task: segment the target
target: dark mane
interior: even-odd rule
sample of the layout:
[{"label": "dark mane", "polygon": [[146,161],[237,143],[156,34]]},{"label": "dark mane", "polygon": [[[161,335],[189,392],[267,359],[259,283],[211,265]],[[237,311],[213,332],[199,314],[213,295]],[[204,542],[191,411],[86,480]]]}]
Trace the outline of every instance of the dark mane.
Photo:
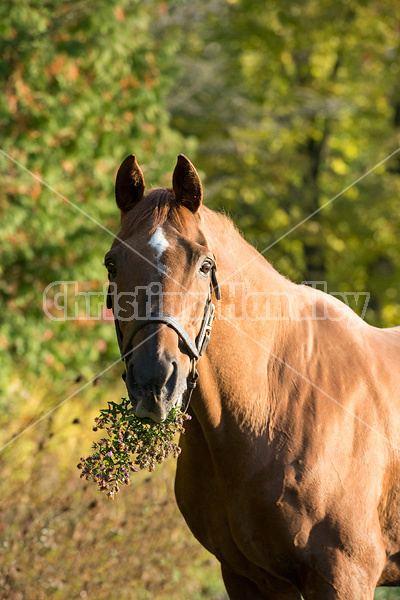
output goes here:
[{"label": "dark mane", "polygon": [[167,220],[174,226],[179,229],[183,228],[187,219],[191,213],[188,209],[178,204],[175,200],[175,196],[172,188],[155,188],[142,198],[140,202],[136,205],[127,213],[123,216],[123,229],[130,231],[133,227],[137,227],[151,217],[152,221],[150,233],[154,232],[158,227],[162,227]]}]

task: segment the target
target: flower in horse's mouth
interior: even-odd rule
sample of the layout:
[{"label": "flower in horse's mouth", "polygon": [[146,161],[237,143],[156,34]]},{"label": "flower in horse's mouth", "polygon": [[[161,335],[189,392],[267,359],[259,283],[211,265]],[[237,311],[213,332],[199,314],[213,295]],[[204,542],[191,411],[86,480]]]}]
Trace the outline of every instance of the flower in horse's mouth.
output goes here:
[{"label": "flower in horse's mouth", "polygon": [[[119,491],[119,484],[130,485],[129,473],[139,471],[134,465],[142,469],[147,469],[151,472],[155,470],[156,463],[161,463],[171,454],[177,459],[181,451],[180,447],[173,441],[174,435],[185,431],[183,424],[185,420],[190,420],[191,416],[181,412],[180,408],[172,409],[163,423],[156,423],[147,419],[138,419],[134,414],[129,399],[124,398],[120,405],[109,401],[107,410],[100,410],[100,416],[95,419],[96,426],[92,430],[106,429],[109,439],[105,438],[93,444],[94,453],[86,459],[82,457],[78,467],[81,471],[80,478],[88,480],[92,480],[97,483],[100,491],[107,491],[108,498],[112,500]],[[136,453],[135,461],[131,460]]]}]

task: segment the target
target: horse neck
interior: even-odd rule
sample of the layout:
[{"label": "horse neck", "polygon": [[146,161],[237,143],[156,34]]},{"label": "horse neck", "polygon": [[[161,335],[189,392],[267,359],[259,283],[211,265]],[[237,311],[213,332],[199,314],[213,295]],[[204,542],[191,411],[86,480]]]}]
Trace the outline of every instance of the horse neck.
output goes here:
[{"label": "horse neck", "polygon": [[201,422],[206,435],[220,426],[222,421],[231,423],[232,432],[236,427],[259,432],[268,427],[269,413],[267,372],[274,353],[285,337],[285,315],[287,308],[285,300],[294,285],[276,272],[262,256],[242,238],[227,218],[207,210],[206,234],[217,258],[218,276],[223,297],[217,305],[217,317],[207,351],[198,364],[200,376],[199,383],[200,393],[194,403],[194,411]]}]

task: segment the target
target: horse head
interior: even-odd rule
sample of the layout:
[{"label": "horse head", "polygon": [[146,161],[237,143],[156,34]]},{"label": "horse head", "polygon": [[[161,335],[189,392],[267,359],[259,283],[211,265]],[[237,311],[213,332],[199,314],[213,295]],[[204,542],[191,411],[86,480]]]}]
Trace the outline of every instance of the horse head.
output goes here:
[{"label": "horse head", "polygon": [[171,409],[183,404],[189,387],[195,386],[196,372],[195,365],[202,352],[209,335],[208,324],[212,322],[212,311],[211,293],[215,283],[215,258],[202,228],[202,186],[195,168],[185,156],[180,154],[173,175],[172,188],[153,189],[146,195],[143,174],[133,154],[124,160],[117,173],[115,191],[117,205],[121,212],[121,230],[104,259],[110,282],[108,304],[113,308],[121,354],[126,363],[124,377],[128,393],[136,416],[150,418],[157,422],[163,422]]}]

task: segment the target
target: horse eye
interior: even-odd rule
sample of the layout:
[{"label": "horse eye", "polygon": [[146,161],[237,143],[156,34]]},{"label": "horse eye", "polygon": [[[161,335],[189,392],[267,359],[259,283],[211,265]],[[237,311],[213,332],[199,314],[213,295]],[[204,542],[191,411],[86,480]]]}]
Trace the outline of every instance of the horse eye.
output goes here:
[{"label": "horse eye", "polygon": [[212,267],[212,266],[211,262],[207,260],[207,261],[204,262],[200,268],[200,272],[205,275],[209,273]]},{"label": "horse eye", "polygon": [[108,271],[109,277],[114,277],[117,273],[117,269],[115,264],[110,262],[107,262],[105,265]]}]

